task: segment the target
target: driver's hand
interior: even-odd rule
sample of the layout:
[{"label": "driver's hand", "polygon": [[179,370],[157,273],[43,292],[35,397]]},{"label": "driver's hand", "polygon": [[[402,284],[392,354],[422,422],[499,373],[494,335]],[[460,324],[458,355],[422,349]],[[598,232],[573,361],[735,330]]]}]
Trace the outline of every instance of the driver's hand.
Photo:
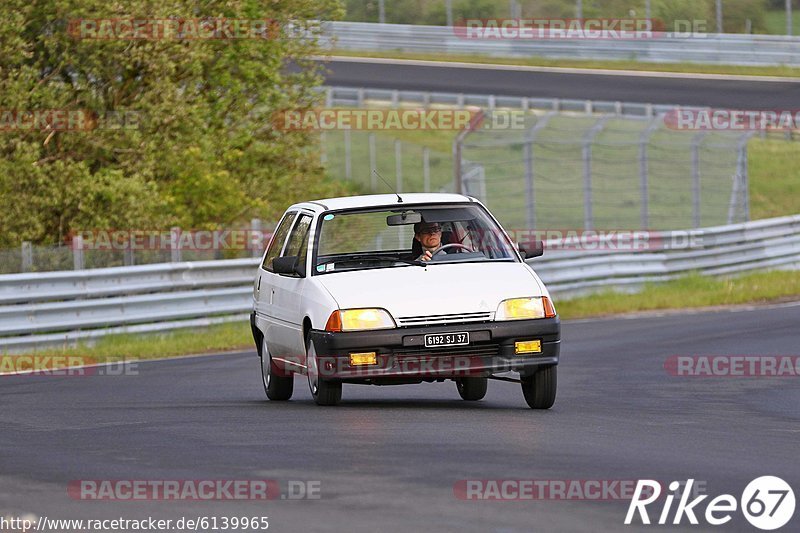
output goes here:
[{"label": "driver's hand", "polygon": [[432,255],[430,251],[426,250],[419,256],[419,260],[424,261],[430,261],[432,257]]}]

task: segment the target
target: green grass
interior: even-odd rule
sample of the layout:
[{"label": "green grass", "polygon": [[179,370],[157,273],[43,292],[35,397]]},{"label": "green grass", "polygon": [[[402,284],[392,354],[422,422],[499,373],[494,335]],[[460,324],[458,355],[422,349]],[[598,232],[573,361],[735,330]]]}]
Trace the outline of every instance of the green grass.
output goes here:
[{"label": "green grass", "polygon": [[[768,33],[778,35],[786,35],[786,15],[785,10],[772,10],[765,13],[764,21]],[[792,22],[793,30],[792,34],[795,36],[800,35],[800,10],[794,8],[792,15]]]},{"label": "green grass", "polygon": [[242,349],[254,349],[249,320],[212,325],[206,328],[178,330],[167,333],[156,333],[137,335],[130,334],[110,335],[99,338],[94,344],[83,343],[70,347],[50,347],[34,351],[36,355],[49,356],[73,356],[81,358],[88,362],[107,362],[143,360],[194,354],[200,354]]},{"label": "green grass", "polygon": [[562,318],[567,319],[612,315],[643,311],[692,308],[753,303],[763,303],[793,299],[800,297],[800,271],[770,271],[744,275],[738,277],[712,278],[696,274],[659,284],[647,284],[639,293],[625,294],[609,290],[580,298],[565,300],[556,299],[556,307]]},{"label": "green grass", "polygon": [[751,219],[759,219],[800,213],[800,141],[789,142],[782,140],[767,140],[755,139],[750,141],[748,155],[751,202]]},{"label": "green grass", "polygon": [[[399,52],[383,52],[336,50],[331,55],[362,57],[464,62],[528,66],[621,70],[732,75],[757,76],[800,77],[800,68],[785,66],[767,66],[763,67],[753,66],[720,65],[693,63],[650,63],[633,59],[616,61],[608,60],[582,60],[552,59],[534,56],[522,58],[501,57],[472,54],[468,55],[456,54],[443,55]],[[800,20],[800,11],[796,16]]]}]

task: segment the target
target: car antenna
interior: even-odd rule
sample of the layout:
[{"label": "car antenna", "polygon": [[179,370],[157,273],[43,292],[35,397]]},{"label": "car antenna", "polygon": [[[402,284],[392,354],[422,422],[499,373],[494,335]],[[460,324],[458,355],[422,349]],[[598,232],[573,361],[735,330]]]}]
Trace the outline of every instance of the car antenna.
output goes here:
[{"label": "car antenna", "polygon": [[377,169],[373,169],[373,173],[382,180],[397,197],[398,199],[398,203],[403,203],[403,201],[401,197],[393,187],[378,173]]}]

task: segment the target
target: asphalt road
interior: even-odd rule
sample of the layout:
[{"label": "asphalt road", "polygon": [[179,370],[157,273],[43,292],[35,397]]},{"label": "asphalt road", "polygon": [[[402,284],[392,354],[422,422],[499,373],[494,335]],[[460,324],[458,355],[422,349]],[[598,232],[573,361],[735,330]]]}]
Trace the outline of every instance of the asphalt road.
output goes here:
[{"label": "asphalt road", "polygon": [[[800,490],[800,462],[797,457],[800,428],[800,378],[690,378],[670,376],[662,366],[669,355],[797,354],[800,306],[564,323],[558,397],[554,409],[543,413],[527,409],[518,385],[492,381],[486,399],[476,403],[461,402],[452,383],[391,387],[345,386],[342,405],[330,409],[314,406],[305,381],[297,377],[294,400],[284,404],[264,399],[255,354],[211,356],[139,364],[136,375],[77,377],[0,377],[0,516],[32,514],[56,518],[168,518],[206,516],[269,516],[270,531],[631,531],[623,526],[626,501],[465,501],[454,497],[454,483],[470,479],[623,480],[651,478],[667,482],[692,478],[703,481],[707,494],[731,493],[738,498],[749,480],[772,473]],[[290,480],[320,481],[320,499],[234,502],[82,501],[69,498],[66,490],[69,480],[260,479],[277,479],[283,490]],[[738,511],[731,522],[714,531],[753,531]],[[800,530],[800,510],[782,531]],[[688,529],[709,531],[708,525]],[[655,521],[661,506],[650,513]]]},{"label": "asphalt road", "polygon": [[342,58],[327,63],[328,73],[325,84],[337,86],[451,92],[570,99],[578,99],[736,108],[741,109],[797,109],[800,105],[800,81],[757,81],[730,79],[650,76],[526,71],[515,67],[486,69],[478,67],[454,67],[444,64],[433,66],[399,62],[387,63],[377,60],[373,62],[355,61]]}]

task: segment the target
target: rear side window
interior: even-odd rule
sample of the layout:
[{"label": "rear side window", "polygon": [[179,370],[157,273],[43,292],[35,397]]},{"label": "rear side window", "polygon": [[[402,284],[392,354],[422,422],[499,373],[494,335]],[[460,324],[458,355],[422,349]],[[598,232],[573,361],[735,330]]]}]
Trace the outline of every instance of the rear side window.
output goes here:
[{"label": "rear side window", "polygon": [[297,221],[287,243],[286,248],[282,256],[299,256],[298,266],[305,270],[309,233],[312,218],[310,215],[302,214]]},{"label": "rear side window", "polygon": [[291,227],[298,213],[292,212],[286,215],[277,227],[264,258],[262,265],[262,268],[267,271],[272,272],[272,262],[274,258],[278,257]]}]

